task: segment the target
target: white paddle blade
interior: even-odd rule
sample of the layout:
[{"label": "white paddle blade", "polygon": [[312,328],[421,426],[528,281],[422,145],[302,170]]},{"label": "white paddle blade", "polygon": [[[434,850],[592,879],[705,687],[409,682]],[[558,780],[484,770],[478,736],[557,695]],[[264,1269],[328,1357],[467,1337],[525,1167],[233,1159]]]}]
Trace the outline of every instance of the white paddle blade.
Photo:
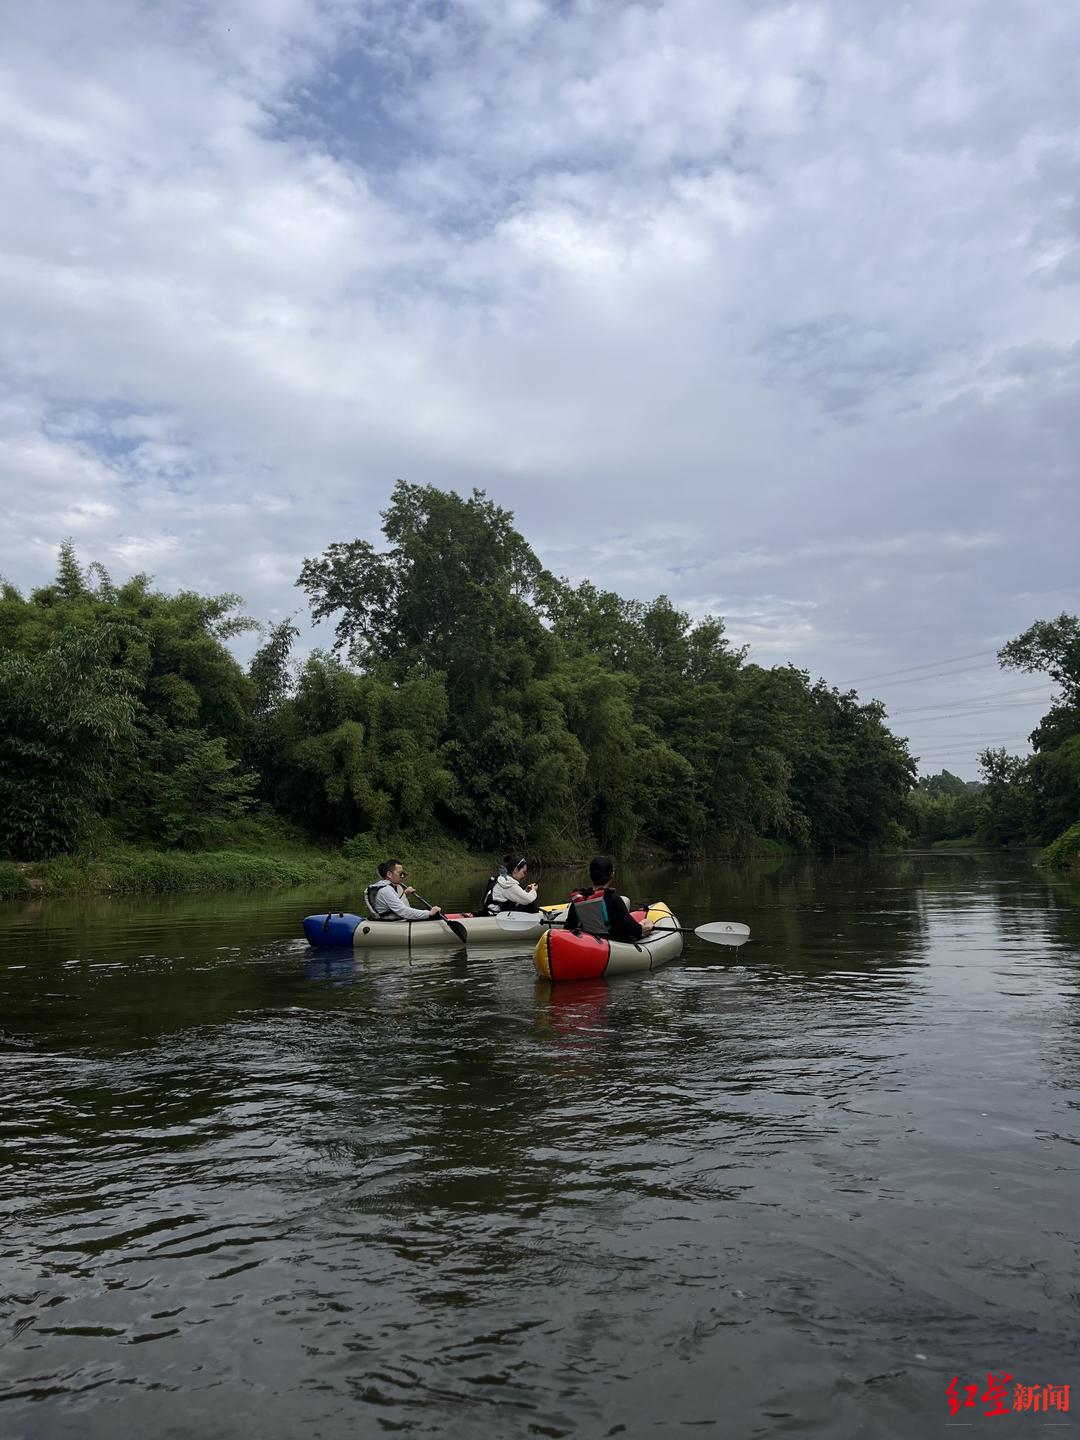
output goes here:
[{"label": "white paddle blade", "polygon": [[750,938],[750,930],[747,925],[735,922],[712,922],[695,928],[694,935],[708,942],[730,946],[736,948],[746,943]]}]

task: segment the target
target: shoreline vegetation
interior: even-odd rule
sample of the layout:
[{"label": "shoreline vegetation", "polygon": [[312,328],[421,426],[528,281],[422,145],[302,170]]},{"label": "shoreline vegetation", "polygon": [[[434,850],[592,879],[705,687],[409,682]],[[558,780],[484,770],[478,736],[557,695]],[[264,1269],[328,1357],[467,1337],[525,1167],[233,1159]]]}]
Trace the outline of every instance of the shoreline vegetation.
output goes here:
[{"label": "shoreline vegetation", "polygon": [[[0,899],[30,899],[85,895],[152,895],[274,890],[303,886],[363,885],[374,876],[378,860],[386,857],[353,856],[314,847],[295,846],[286,851],[225,848],[196,852],[118,849],[97,855],[65,855],[35,862],[0,861]],[[483,860],[454,846],[409,848],[410,863],[454,876],[471,874],[483,868]]]},{"label": "shoreline vegetation", "polygon": [[[299,631],[290,615],[266,627],[240,613],[240,596],[157,591],[146,574],[116,584],[98,563],[83,567],[69,541],[61,545],[56,579],[26,596],[0,578],[0,894],[144,893],[350,882],[392,851],[481,870],[510,848],[552,865],[598,853],[663,860],[880,852],[905,846],[1049,846],[1046,864],[1066,869],[1080,864],[1080,619],[1039,621],[999,653],[1003,667],[1049,673],[1062,692],[1034,734],[1027,759],[988,749],[979,756],[984,780],[964,782],[946,771],[917,780],[917,758],[889,725],[886,707],[789,664],[762,666],[729,640],[720,617],[692,618],[661,595],[647,602],[552,575],[501,508],[475,489],[469,497],[398,481],[383,516],[383,549],[364,539],[333,543],[297,568],[312,620],[333,629],[330,647],[293,658]],[[250,630],[262,638],[245,667],[229,643]]]},{"label": "shoreline vegetation", "polygon": [[[493,859],[451,842],[400,842],[377,848],[349,846],[333,850],[297,844],[282,849],[227,846],[213,850],[190,852],[120,848],[99,854],[65,855],[34,862],[0,861],[0,900],[36,899],[91,895],[154,895],[275,890],[303,886],[362,886],[375,877],[379,861],[399,854],[407,857],[411,870],[433,872],[455,879],[487,876],[492,870]],[[589,855],[574,856],[534,856],[534,862],[547,872],[564,872],[569,876],[585,871]],[[798,851],[764,841],[739,859],[766,861],[793,858]],[[648,846],[631,856],[632,863],[656,864],[673,863],[679,858]]]},{"label": "shoreline vegetation", "polygon": [[[37,862],[0,861],[0,901],[31,900],[83,896],[149,896],[273,891],[310,886],[361,886],[375,875],[378,862],[392,853],[407,854],[411,868],[454,878],[479,878],[491,871],[491,859],[455,844],[404,844],[386,850],[350,851],[295,845],[283,850],[230,847],[196,852],[119,849],[96,855],[64,855]],[[746,853],[695,857],[691,860],[646,848],[633,855],[630,863],[655,864],[737,860],[744,863],[789,862],[812,858],[811,853],[765,840]],[[878,850],[877,855],[1005,853],[1026,847],[992,846],[974,836],[920,845],[913,840],[900,847]],[[1080,879],[1080,828],[1078,824],[1054,845],[1032,855],[1034,864]],[[536,861],[546,872],[583,872],[588,857],[537,857]]]}]

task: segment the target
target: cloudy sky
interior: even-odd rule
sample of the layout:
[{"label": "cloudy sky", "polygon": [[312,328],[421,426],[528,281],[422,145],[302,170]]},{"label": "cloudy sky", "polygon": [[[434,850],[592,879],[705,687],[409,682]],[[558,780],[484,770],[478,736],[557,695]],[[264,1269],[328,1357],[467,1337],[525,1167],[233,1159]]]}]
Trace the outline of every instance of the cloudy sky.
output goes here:
[{"label": "cloudy sky", "polygon": [[779,5],[766,0],[183,0],[46,0],[6,8],[0,67],[0,572],[23,589],[48,580],[63,536],[119,576],[148,569],[163,586],[237,591],[264,621],[299,609],[298,565],[332,541],[377,533],[379,508],[396,477],[465,490],[477,484],[507,507],[550,568],[646,599],[662,591],[695,614],[717,612],[761,664],[791,662],[882,699],[929,769],[972,775],[982,742],[1021,749],[1051,690],[1041,678],[997,673],[994,650],[1037,618],[1080,609],[1080,404],[1080,9],[1043,0],[837,0]]}]

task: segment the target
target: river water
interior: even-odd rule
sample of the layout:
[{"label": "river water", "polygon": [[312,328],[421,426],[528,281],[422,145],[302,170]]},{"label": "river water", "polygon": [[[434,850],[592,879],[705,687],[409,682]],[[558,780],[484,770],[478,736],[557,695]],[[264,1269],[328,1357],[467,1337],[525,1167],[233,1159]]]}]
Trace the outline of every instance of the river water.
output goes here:
[{"label": "river water", "polygon": [[[533,1436],[735,1436],[923,1437],[963,1423],[978,1431],[1071,1434],[1079,1407],[1080,893],[1052,884],[1023,857],[936,855],[622,874],[630,895],[668,898],[684,923],[726,918],[750,923],[754,942],[738,953],[691,941],[682,958],[653,974],[550,988],[537,981],[528,955],[315,958],[298,935],[301,915],[357,895],[55,902],[0,907],[0,1215],[0,1436],[158,1437]],[[1072,1408],[983,1417],[1014,1404],[1015,1386],[1074,1386]],[[951,1414],[946,1387],[977,1385],[976,1405]],[[425,894],[457,903],[431,876],[415,876]],[[549,876],[544,898],[560,898],[566,880]],[[988,1374],[1008,1393],[995,1405]]]}]

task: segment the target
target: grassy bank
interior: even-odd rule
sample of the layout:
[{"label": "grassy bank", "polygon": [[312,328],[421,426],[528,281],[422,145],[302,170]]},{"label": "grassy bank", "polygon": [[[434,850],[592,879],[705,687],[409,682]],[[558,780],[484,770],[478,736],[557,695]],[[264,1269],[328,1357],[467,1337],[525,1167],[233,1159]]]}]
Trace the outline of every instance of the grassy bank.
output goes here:
[{"label": "grassy bank", "polygon": [[36,863],[0,862],[0,898],[101,894],[149,894],[243,890],[265,890],[303,885],[335,885],[373,879],[378,862],[391,854],[404,854],[413,870],[438,868],[441,873],[470,874],[483,870],[486,860],[450,843],[368,847],[353,841],[343,848],[328,849],[299,845],[275,848],[239,847],[201,852],[138,850],[120,847],[96,855],[67,855]]},{"label": "grassy bank", "polygon": [[1080,876],[1080,821],[1067,830],[1043,851],[1040,862],[1049,868],[1060,872]]}]

